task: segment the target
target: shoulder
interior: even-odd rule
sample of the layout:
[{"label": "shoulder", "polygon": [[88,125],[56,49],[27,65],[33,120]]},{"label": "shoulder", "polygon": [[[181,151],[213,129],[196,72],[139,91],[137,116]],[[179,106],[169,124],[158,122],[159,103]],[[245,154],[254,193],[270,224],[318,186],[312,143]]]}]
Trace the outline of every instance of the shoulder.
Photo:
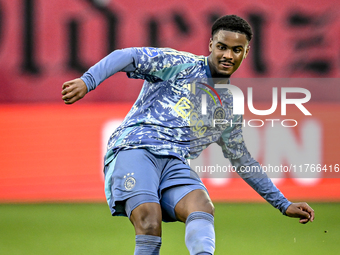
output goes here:
[{"label": "shoulder", "polygon": [[164,48],[162,49],[164,53],[165,54],[176,58],[180,58],[188,62],[203,62],[205,61],[205,57],[203,56],[195,55],[195,54],[183,51],[179,51],[174,49],[168,48]]},{"label": "shoulder", "polygon": [[180,59],[184,61],[195,62],[200,61],[204,61],[206,57],[202,56],[196,55],[195,54],[183,51],[179,51],[171,48],[164,48],[144,47],[135,47],[137,48],[133,48],[137,55],[143,55],[149,58],[166,57],[164,58]]}]

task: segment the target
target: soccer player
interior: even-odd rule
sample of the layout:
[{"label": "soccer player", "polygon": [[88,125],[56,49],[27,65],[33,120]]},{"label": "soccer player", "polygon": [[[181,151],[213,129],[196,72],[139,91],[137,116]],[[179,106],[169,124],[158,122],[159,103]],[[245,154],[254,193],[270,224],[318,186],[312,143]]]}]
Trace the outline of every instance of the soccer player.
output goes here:
[{"label": "soccer player", "polygon": [[[245,145],[242,134],[242,124],[231,125],[230,121],[237,123],[242,122],[242,116],[234,116],[232,112],[232,96],[228,89],[221,89],[213,83],[229,83],[229,78],[238,68],[249,53],[249,43],[252,37],[251,26],[243,19],[234,15],[227,15],[218,19],[212,26],[212,36],[209,43],[210,56],[206,57],[178,51],[167,48],[131,48],[116,50],[93,66],[80,78],[66,82],[62,87],[62,98],[66,104],[71,104],[82,98],[106,79],[117,72],[126,72],[129,78],[136,78],[145,80],[139,96],[121,125],[113,133],[109,140],[104,163],[105,185],[105,193],[112,215],[127,215],[135,228],[136,238],[135,255],[158,254],[161,244],[161,221],[180,221],[185,223],[185,243],[191,255],[213,254],[215,249],[214,216],[214,208],[207,191],[200,179],[188,164],[188,159],[195,158],[210,144],[215,142],[220,145],[224,155],[238,171],[239,175],[268,202],[287,216],[300,218],[300,223],[306,223],[314,220],[314,211],[306,202],[294,203],[287,200],[263,171],[242,171],[242,169],[261,169],[259,163],[252,158]],[[218,94],[219,104],[211,97],[202,97],[207,90]],[[212,119],[226,119],[228,124],[215,124]],[[203,107],[203,100],[206,105],[204,112]]]}]

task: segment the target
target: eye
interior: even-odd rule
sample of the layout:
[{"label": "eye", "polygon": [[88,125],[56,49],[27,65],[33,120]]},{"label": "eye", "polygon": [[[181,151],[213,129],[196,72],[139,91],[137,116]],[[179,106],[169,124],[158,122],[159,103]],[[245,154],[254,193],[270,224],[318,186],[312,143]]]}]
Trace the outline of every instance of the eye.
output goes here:
[{"label": "eye", "polygon": [[226,48],[226,47],[221,45],[217,45],[217,48],[220,50],[225,50]]},{"label": "eye", "polygon": [[235,48],[234,51],[236,53],[240,53],[242,50],[239,48]]}]

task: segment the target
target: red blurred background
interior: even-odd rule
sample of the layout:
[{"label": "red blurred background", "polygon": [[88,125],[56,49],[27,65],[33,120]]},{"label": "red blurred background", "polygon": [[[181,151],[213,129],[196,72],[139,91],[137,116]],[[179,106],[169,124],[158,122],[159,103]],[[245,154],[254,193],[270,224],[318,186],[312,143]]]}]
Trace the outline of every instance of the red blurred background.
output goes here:
[{"label": "red blurred background", "polygon": [[[245,135],[247,144],[254,157],[264,164],[311,164],[315,162],[328,167],[328,172],[321,172],[308,181],[303,181],[299,176],[287,174],[276,175],[275,182],[288,198],[293,200],[306,199],[316,201],[340,201],[340,173],[330,173],[330,167],[340,163],[339,157],[340,92],[338,79],[340,75],[340,49],[338,41],[340,34],[340,5],[338,1],[303,0],[297,3],[292,0],[279,0],[274,3],[270,0],[233,2],[220,0],[204,1],[190,1],[184,0],[162,1],[150,0],[146,1],[74,0],[45,1],[41,0],[0,0],[0,202],[47,201],[104,201],[102,164],[105,142],[109,133],[124,118],[139,93],[143,81],[129,79],[121,72],[106,81],[75,105],[65,106],[61,99],[61,86],[63,82],[78,77],[91,66],[114,49],[138,46],[168,47],[207,56],[211,25],[217,17],[227,14],[236,14],[245,18],[253,27],[254,35],[249,56],[234,76],[236,85],[246,78],[266,79],[271,78],[310,79],[314,84],[295,85],[309,89],[313,98],[306,106],[313,116],[304,116],[295,107],[286,118],[299,120],[298,127],[289,129],[273,128],[245,129]],[[262,199],[238,178],[207,178],[203,179],[215,201],[254,201]],[[257,85],[254,93],[258,93],[257,101],[265,110],[271,99],[271,93],[265,86]],[[211,162],[212,149],[202,155],[203,160]],[[260,119],[246,111],[245,119]],[[301,159],[294,158],[291,151]]]}]

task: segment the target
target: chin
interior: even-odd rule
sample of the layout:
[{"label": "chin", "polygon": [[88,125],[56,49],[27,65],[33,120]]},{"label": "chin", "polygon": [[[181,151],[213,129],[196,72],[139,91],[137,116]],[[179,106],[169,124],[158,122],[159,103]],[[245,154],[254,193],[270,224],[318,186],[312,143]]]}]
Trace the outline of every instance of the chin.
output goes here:
[{"label": "chin", "polygon": [[219,77],[228,78],[230,77],[232,73],[226,72],[218,72],[218,75]]}]

